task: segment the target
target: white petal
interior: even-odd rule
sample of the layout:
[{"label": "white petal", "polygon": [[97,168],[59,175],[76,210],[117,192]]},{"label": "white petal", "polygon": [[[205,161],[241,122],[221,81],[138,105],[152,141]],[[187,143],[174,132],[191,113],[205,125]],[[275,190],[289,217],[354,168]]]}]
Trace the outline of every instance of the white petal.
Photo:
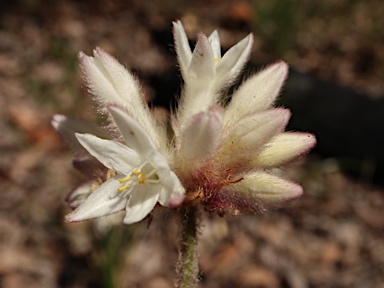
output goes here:
[{"label": "white petal", "polygon": [[250,142],[250,145],[256,146],[260,146],[269,141],[275,136],[283,132],[291,116],[291,112],[287,109],[279,108],[255,114],[240,120],[238,124],[239,130],[238,128],[239,134],[243,133],[241,140],[246,143]]},{"label": "white petal", "polygon": [[171,171],[168,175],[168,177],[164,177],[161,179],[161,183],[162,189],[161,189],[158,201],[163,206],[170,207],[172,208],[177,207],[181,204],[185,197],[185,190],[177,176]]},{"label": "white petal", "polygon": [[119,130],[122,134],[124,138],[126,145],[130,148],[134,150],[139,154],[142,159],[147,158],[152,151],[156,150],[156,147],[153,141],[141,125],[138,123],[126,113],[122,110],[116,107],[109,107],[109,110],[113,119]]},{"label": "white petal", "polygon": [[90,134],[76,134],[76,136],[81,145],[93,156],[99,160],[103,165],[110,169],[122,174],[126,175],[130,173],[132,169],[140,164],[141,160],[138,154],[133,150],[122,144],[115,141],[102,139]]},{"label": "white petal", "polygon": [[95,59],[86,55],[82,52],[80,52],[79,55],[80,66],[82,70],[87,83],[87,85],[91,92],[100,102],[105,103],[115,103],[121,105],[121,100],[119,95],[118,95],[111,78],[106,70],[103,66],[99,59]]},{"label": "white petal", "polygon": [[193,56],[188,74],[185,80],[182,100],[177,114],[177,118],[181,127],[182,127],[188,123],[193,115],[206,110],[217,102],[217,96],[212,89],[215,70],[214,71],[215,66],[213,52],[208,40],[204,34],[199,34],[197,43],[193,53]]},{"label": "white petal", "polygon": [[170,168],[168,164],[167,159],[161,154],[156,151],[153,151],[149,157],[148,158],[148,159],[156,170],[158,175],[159,175],[160,179],[164,177],[168,177],[168,175],[170,172]]},{"label": "white petal", "polygon": [[52,125],[56,130],[68,143],[76,151],[84,149],[79,143],[75,136],[75,133],[88,133],[96,135],[102,138],[109,138],[104,132],[99,129],[97,125],[91,122],[85,120],[79,119],[69,118],[63,115],[54,115],[54,116],[51,122]]},{"label": "white petal", "polygon": [[188,75],[184,80],[189,83],[195,83],[195,81],[202,81],[205,79],[213,79],[215,68],[214,56],[212,48],[207,38],[204,34],[200,33],[198,35],[198,40],[192,55],[191,63],[188,70]]},{"label": "white petal", "polygon": [[128,201],[126,209],[126,214],[123,221],[126,224],[130,224],[141,221],[143,219],[150,213],[156,204],[159,197],[159,193],[160,187],[159,185],[151,185],[146,185],[137,186],[132,193]]},{"label": "white petal", "polygon": [[241,198],[240,194],[247,198],[250,206],[254,205],[254,210],[263,210],[266,208],[278,207],[290,201],[297,199],[302,195],[303,191],[301,186],[292,182],[288,181],[267,173],[258,172],[250,175],[245,175],[242,180],[227,186],[227,188],[235,193],[239,193],[238,197]]},{"label": "white petal", "polygon": [[181,204],[184,198],[185,190],[177,176],[171,171],[167,161],[165,157],[159,153],[155,151],[150,155],[149,160],[156,169],[158,175],[160,179],[160,184],[161,188],[159,197],[159,201],[161,205],[171,207],[175,207]]},{"label": "white petal", "polygon": [[182,131],[180,151],[181,155],[188,160],[198,161],[207,158],[217,149],[221,142],[222,120],[222,109],[219,107],[212,107],[207,111],[194,115],[187,128]]},{"label": "white petal", "polygon": [[226,110],[224,122],[227,123],[233,121],[237,121],[237,119],[241,118],[248,114],[269,109],[273,104],[280,91],[288,73],[288,67],[286,63],[282,62],[279,62],[268,67],[249,79],[243,84],[240,87],[233,96]]},{"label": "white petal", "polygon": [[93,60],[95,64],[103,74],[106,79],[108,79],[113,87],[120,102],[115,104],[120,105],[124,107],[128,104],[134,106],[144,106],[140,90],[140,86],[136,80],[128,70],[122,65],[113,57],[100,48],[96,48],[94,51],[94,56]]},{"label": "white petal", "polygon": [[185,31],[181,22],[182,21],[176,21],[178,22],[173,22],[174,32],[174,38],[178,59],[179,64],[182,74],[183,78],[185,79],[192,58],[192,53]]},{"label": "white petal", "polygon": [[114,58],[100,48],[96,48],[94,51],[94,57],[89,57],[82,53],[79,54],[80,63],[88,86],[94,96],[103,104],[114,104],[122,107],[147,130],[149,134],[157,139],[157,132],[153,130],[154,125],[154,121],[151,116],[147,106],[143,99],[138,82],[129,71]]},{"label": "white petal", "polygon": [[315,145],[316,141],[314,135],[306,133],[297,133],[289,132],[278,135],[271,143],[270,142],[267,146],[254,160],[252,164],[256,166],[260,166],[266,168],[279,166],[289,162],[295,159],[301,155],[306,153]]},{"label": "white petal", "polygon": [[[225,140],[221,149],[225,149],[226,153],[230,153],[230,151],[236,151],[241,154],[249,154],[251,150],[253,153],[257,151],[259,152],[263,149],[264,145],[270,141],[274,137],[282,132],[289,120],[291,114],[289,110],[281,108],[275,109],[253,114],[243,118],[237,123],[230,125],[225,135]],[[232,157],[231,160],[236,161],[236,157]]]},{"label": "white petal", "polygon": [[248,60],[249,60],[253,44],[253,35],[251,34],[249,35],[227,51],[222,58],[217,64],[216,69],[216,75],[219,86],[223,85],[228,86],[233,82],[241,71]]},{"label": "white petal", "polygon": [[210,36],[208,38],[210,44],[213,51],[214,58],[215,62],[221,59],[221,48],[219,35],[217,31],[218,30],[214,30]]},{"label": "white petal", "polygon": [[76,222],[90,219],[115,213],[124,209],[127,202],[126,193],[122,193],[114,198],[110,198],[111,194],[115,192],[121,185],[121,184],[118,180],[119,177],[115,177],[110,179],[93,192],[78,208],[71,213],[66,216],[66,221],[71,222]]}]

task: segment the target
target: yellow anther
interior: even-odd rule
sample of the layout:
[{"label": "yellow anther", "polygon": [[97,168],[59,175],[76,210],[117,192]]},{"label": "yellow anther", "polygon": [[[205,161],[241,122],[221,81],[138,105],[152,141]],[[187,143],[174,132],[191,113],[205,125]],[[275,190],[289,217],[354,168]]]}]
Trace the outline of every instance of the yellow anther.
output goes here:
[{"label": "yellow anther", "polygon": [[138,175],[138,179],[139,179],[138,183],[140,184],[144,184],[146,180],[147,179],[146,174],[142,173]]},{"label": "yellow anther", "polygon": [[133,169],[131,173],[134,175],[137,175],[141,173],[141,169],[134,169],[134,171]]},{"label": "yellow anther", "polygon": [[131,179],[130,175],[127,175],[126,177],[122,179],[118,179],[119,182],[122,183],[130,181]]},{"label": "yellow anther", "polygon": [[131,187],[129,185],[126,185],[122,186],[117,189],[119,191],[117,192],[121,192],[126,189],[129,189]]},{"label": "yellow anther", "polygon": [[216,57],[215,56],[214,61],[215,63],[219,62],[220,58]]}]

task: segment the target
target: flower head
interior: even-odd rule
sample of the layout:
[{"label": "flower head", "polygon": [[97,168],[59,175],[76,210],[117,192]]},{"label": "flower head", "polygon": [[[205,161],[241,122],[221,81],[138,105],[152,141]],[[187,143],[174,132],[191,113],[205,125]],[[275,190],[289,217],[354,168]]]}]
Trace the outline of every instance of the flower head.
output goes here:
[{"label": "flower head", "polygon": [[153,209],[157,202],[164,206],[177,206],[182,202],[184,195],[184,189],[177,177],[170,169],[165,157],[158,152],[154,143],[141,126],[122,110],[111,106],[109,110],[114,121],[125,141],[125,145],[113,140],[106,140],[90,134],[76,134],[78,141],[86,150],[106,167],[116,174],[95,190],[79,207],[66,217],[68,221],[72,222],[85,220],[110,214],[126,209],[124,223],[128,224],[140,221]]},{"label": "flower head", "polygon": [[[316,143],[315,137],[308,133],[283,132],[291,115],[290,110],[272,107],[288,74],[288,65],[283,62],[277,62],[248,79],[234,93],[228,105],[222,106],[222,100],[217,92],[231,84],[238,71],[249,57],[252,36],[247,37],[228,51],[221,60],[216,61],[220,48],[216,30],[209,38],[199,33],[195,50],[192,55],[188,52],[186,37],[180,22],[174,23],[176,46],[181,70],[185,83],[181,106],[175,116],[174,126],[176,135],[175,139],[174,168],[187,191],[186,202],[192,205],[204,205],[206,209],[221,214],[228,212],[235,214],[241,211],[261,212],[268,208],[277,207],[299,197],[303,192],[301,186],[278,177],[278,168],[296,159],[310,150]],[[195,79],[203,80],[203,84],[194,84],[196,93],[192,95],[190,87]],[[224,65],[226,73],[222,74],[218,72],[220,63],[227,61]],[[233,48],[237,53],[232,52]]]},{"label": "flower head", "polygon": [[113,123],[121,134],[125,144],[120,141],[112,140],[103,132],[94,126],[83,121],[71,119],[57,114],[51,122],[58,132],[68,139],[74,148],[84,149],[92,156],[75,162],[77,169],[89,171],[89,166],[94,166],[94,159],[98,160],[104,167],[102,175],[95,181],[88,182],[73,191],[67,199],[71,207],[76,209],[66,217],[67,221],[75,222],[107,215],[125,210],[124,223],[128,224],[140,221],[151,212],[158,201],[162,206],[173,207],[180,205],[184,198],[185,191],[175,173],[171,171],[166,158],[160,151],[166,152],[166,137],[165,126],[155,121],[143,99],[139,85],[131,73],[117,61],[101,49],[96,47],[93,58],[81,52],[79,54],[80,63],[88,88],[99,104],[102,112],[108,114]]},{"label": "flower head", "polygon": [[61,116],[56,116],[53,121],[54,127],[99,161],[107,172],[102,182],[95,187],[89,182],[74,191],[68,199],[77,208],[65,218],[71,222],[85,220],[125,210],[124,222],[128,224],[140,221],[159,203],[164,206],[173,207],[180,205],[202,205],[208,210],[223,214],[229,212],[235,214],[241,211],[261,212],[268,208],[277,207],[300,196],[303,190],[299,185],[280,178],[278,174],[279,168],[306,153],[315,145],[315,137],[309,133],[283,132],[291,115],[288,109],[272,107],[288,74],[288,65],[283,62],[277,62],[249,78],[233,94],[228,104],[223,105],[222,91],[232,85],[243,68],[251,53],[253,38],[252,33],[232,47],[222,57],[219,37],[216,30],[208,37],[200,32],[195,49],[191,50],[181,21],[173,22],[176,49],[184,85],[178,109],[170,120],[174,135],[168,140],[166,126],[155,121],[142,97],[137,81],[127,69],[100,48],[95,49],[93,57],[79,53],[80,63],[88,88],[100,105],[101,111],[106,112],[124,139],[111,140],[97,129]]}]

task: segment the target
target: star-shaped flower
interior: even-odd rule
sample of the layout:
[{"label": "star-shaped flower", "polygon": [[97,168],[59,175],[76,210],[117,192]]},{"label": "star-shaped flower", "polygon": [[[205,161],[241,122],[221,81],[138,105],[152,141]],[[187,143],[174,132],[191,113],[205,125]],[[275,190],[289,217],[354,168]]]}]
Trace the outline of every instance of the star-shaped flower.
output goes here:
[{"label": "star-shaped flower", "polygon": [[162,205],[171,207],[178,206],[184,199],[184,189],[176,175],[170,169],[165,157],[159,153],[153,141],[140,125],[122,110],[115,107],[109,107],[110,114],[123,137],[126,144],[111,140],[102,139],[90,134],[76,134],[77,139],[84,148],[110,170],[115,171],[116,175],[108,180],[94,191],[90,195],[79,207],[66,217],[67,221],[72,222],[80,221],[111,214],[125,209],[124,223],[129,224],[140,221],[147,216],[158,202]]}]

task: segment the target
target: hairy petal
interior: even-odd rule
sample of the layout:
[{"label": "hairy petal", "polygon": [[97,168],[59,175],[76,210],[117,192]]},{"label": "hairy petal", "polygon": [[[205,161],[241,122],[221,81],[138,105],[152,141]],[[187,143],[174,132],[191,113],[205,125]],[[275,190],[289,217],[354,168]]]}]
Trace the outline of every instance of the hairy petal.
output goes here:
[{"label": "hairy petal", "polygon": [[139,84],[130,72],[114,58],[100,48],[94,49],[94,57],[90,57],[81,52],[79,54],[80,65],[82,69],[87,85],[91,92],[104,107],[109,104],[117,105],[123,108],[135,119],[141,124],[154,139],[158,140],[158,134],[154,128],[156,126],[147,106],[143,99]]},{"label": "hairy petal", "polygon": [[200,33],[198,36],[198,41],[194,50],[193,55],[187,76],[183,79],[185,81],[182,101],[176,117],[182,126],[186,125],[190,120],[193,115],[206,110],[212,105],[216,103],[217,95],[211,90],[215,72],[215,67],[213,51],[207,38],[204,34]]},{"label": "hairy petal", "polygon": [[144,106],[142,100],[139,86],[136,80],[129,71],[114,58],[100,48],[96,48],[94,51],[94,57],[90,57],[81,52],[80,52],[79,56],[81,67],[88,85],[93,95],[97,97],[101,101],[106,103],[116,104],[122,106],[130,105],[137,106],[139,105]]},{"label": "hairy petal", "polygon": [[288,67],[286,63],[281,61],[269,66],[250,78],[243,84],[240,87],[233,96],[226,110],[224,121],[224,123],[229,123],[234,122],[248,114],[265,110],[271,107],[276,99],[288,74]]},{"label": "hairy petal", "polygon": [[202,81],[205,79],[212,79],[214,75],[215,71],[214,62],[214,53],[208,39],[203,33],[198,33],[198,40],[196,46],[194,50],[188,72],[188,76],[184,80],[189,83],[192,82],[198,84],[194,82]]},{"label": "hairy petal", "polygon": [[113,103],[121,105],[122,100],[115,89],[113,80],[101,62],[99,58],[95,58],[87,56],[81,51],[78,56],[80,64],[81,69],[83,73],[88,87],[91,93],[95,96],[97,100],[104,104],[105,103]]},{"label": "hairy petal", "polygon": [[[238,123],[231,126],[226,130],[224,143],[220,149],[225,149],[226,153],[230,153],[230,151],[236,151],[241,154],[244,153],[249,153],[250,151],[261,151],[265,144],[269,142],[274,137],[282,132],[287,124],[291,115],[289,110],[281,108],[275,109],[253,114],[243,118]],[[236,161],[236,157],[232,157],[232,161]]]},{"label": "hairy petal", "polygon": [[266,168],[276,167],[287,163],[293,160],[306,153],[316,145],[316,139],[314,135],[307,133],[303,133],[287,132],[281,134],[271,141],[266,147],[252,162],[253,165]]},{"label": "hairy petal", "polygon": [[191,49],[189,45],[188,39],[182,24],[181,21],[175,21],[177,22],[173,22],[174,32],[174,38],[178,61],[183,78],[184,79],[187,77],[189,66],[191,62],[192,57],[192,53]]},{"label": "hairy petal", "polygon": [[218,30],[214,30],[208,38],[210,44],[213,52],[215,62],[221,59],[221,47],[219,35],[217,31]]},{"label": "hairy petal", "polygon": [[241,198],[245,205],[251,207],[258,212],[262,212],[264,209],[275,208],[298,198],[302,195],[303,191],[301,186],[292,182],[285,180],[273,175],[261,172],[256,172],[256,173],[245,175],[241,181],[231,184],[227,186],[228,191],[233,191],[235,196]]},{"label": "hairy petal", "polygon": [[217,63],[216,70],[217,83],[216,84],[216,89],[222,89],[224,84],[227,87],[232,84],[241,71],[248,60],[249,60],[253,44],[253,35],[249,34],[248,36],[232,47],[225,53],[221,60]]}]

